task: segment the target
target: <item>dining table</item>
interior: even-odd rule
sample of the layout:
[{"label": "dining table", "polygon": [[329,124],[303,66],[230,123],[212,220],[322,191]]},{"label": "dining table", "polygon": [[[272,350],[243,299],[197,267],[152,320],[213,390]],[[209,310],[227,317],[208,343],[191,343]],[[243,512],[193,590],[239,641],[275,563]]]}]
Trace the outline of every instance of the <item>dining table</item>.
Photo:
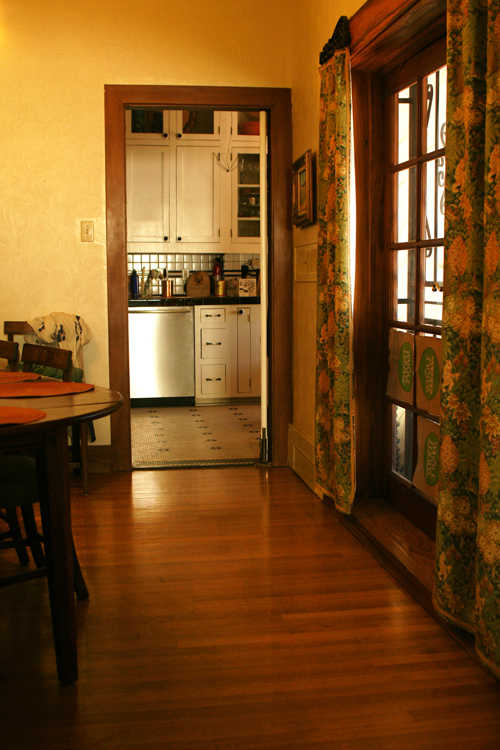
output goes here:
[{"label": "dining table", "polygon": [[85,383],[67,383],[29,373],[11,373],[0,371],[0,452],[33,451],[37,461],[37,466],[40,512],[46,559],[46,568],[58,678],[65,685],[75,682],[78,677],[77,658],[75,598],[73,588],[73,540],[71,526],[70,481],[68,435],[68,426],[110,415],[119,408],[123,401],[122,394],[107,388]]}]

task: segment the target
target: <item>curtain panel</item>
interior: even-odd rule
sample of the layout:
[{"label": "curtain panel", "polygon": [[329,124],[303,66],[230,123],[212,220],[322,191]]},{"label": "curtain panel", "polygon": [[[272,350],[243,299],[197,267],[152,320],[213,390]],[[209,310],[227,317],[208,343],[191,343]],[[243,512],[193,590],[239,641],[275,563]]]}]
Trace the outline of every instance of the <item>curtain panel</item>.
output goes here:
[{"label": "curtain panel", "polygon": [[349,514],[353,502],[355,487],[354,412],[352,381],[352,323],[349,227],[350,132],[351,122],[350,61],[348,49],[336,50],[331,59],[320,68],[320,122],[318,164],[318,257],[315,436],[316,482],[322,491],[333,498],[338,510]]},{"label": "curtain panel", "polygon": [[447,111],[444,308],[443,321],[443,378],[441,392],[441,464],[436,549],[435,608],[445,619],[475,634],[477,653],[491,672],[500,679],[500,205],[500,0],[448,0],[448,94]]}]

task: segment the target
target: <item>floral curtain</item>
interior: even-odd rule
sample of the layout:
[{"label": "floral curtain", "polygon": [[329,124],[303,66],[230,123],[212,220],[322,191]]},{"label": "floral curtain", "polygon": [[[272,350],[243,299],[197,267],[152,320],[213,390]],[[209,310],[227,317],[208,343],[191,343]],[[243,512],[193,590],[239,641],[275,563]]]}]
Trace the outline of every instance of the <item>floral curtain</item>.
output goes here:
[{"label": "floral curtain", "polygon": [[445,265],[443,333],[443,375],[441,405],[441,468],[437,534],[437,564],[434,602],[437,609],[448,621],[475,633],[478,654],[496,677],[500,677],[500,159],[500,0],[448,0],[448,85],[446,166]]},{"label": "floral curtain", "polygon": [[335,52],[332,58],[320,68],[320,133],[318,159],[318,261],[315,447],[316,459],[316,482],[323,492],[334,499],[336,507],[342,512],[349,513],[352,505],[355,487],[354,411],[352,383],[352,338],[349,227],[350,127],[351,120],[350,61],[348,49],[344,48]]}]

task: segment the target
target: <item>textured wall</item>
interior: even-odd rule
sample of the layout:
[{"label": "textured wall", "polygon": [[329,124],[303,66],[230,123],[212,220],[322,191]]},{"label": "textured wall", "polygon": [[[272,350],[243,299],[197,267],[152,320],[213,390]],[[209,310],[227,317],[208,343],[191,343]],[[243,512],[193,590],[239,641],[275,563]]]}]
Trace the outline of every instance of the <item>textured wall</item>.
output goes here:
[{"label": "textured wall", "polygon": [[[105,84],[168,84],[290,87],[290,0],[255,0],[251,3],[238,0],[77,0],[0,0],[0,72],[1,84],[0,133],[2,158],[0,164],[0,327],[6,319],[25,319],[55,311],[75,312],[84,317],[94,335],[84,352],[88,382],[108,384],[108,368],[103,91]],[[80,221],[86,219],[95,221],[95,242],[80,242]],[[96,423],[99,443],[109,442],[108,419]]]},{"label": "textured wall", "polygon": [[[313,155],[317,153],[319,137],[319,53],[332,34],[341,15],[351,16],[363,4],[361,0],[310,0],[306,3],[292,0],[292,95],[293,117],[293,158],[298,159],[307,149],[312,149]],[[299,433],[310,442],[314,443],[314,411],[316,289],[314,283],[295,283],[294,291],[294,426]],[[301,245],[317,242],[317,224],[301,229],[294,229],[294,245]]]}]

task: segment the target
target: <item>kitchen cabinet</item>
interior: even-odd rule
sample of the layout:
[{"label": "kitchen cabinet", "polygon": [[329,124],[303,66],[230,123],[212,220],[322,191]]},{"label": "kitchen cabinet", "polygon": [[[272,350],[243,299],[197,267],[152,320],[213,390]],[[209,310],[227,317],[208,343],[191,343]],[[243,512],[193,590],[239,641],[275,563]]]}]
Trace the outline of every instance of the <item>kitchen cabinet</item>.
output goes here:
[{"label": "kitchen cabinet", "polygon": [[215,162],[213,147],[190,144],[185,146],[178,146],[176,150],[177,163],[176,168],[176,200],[173,208],[176,218],[175,238],[177,243],[220,243],[219,210],[219,187],[220,171]]},{"label": "kitchen cabinet", "polygon": [[258,148],[239,148],[233,150],[233,157],[237,162],[237,166],[232,174],[231,197],[231,242],[236,243],[260,243],[260,156]]},{"label": "kitchen cabinet", "polygon": [[[258,136],[240,132],[256,124],[250,113],[200,110],[196,122],[189,124],[194,111],[160,111],[154,110],[127,110],[127,141],[126,150],[127,172],[127,243],[168,243],[170,252],[196,253],[231,252],[248,252],[255,255],[260,233],[260,205]],[[218,166],[216,157],[225,157],[221,161],[238,165],[227,171]],[[156,246],[151,252],[162,252]]]},{"label": "kitchen cabinet", "polygon": [[161,146],[128,145],[126,151],[127,211],[127,236],[128,242],[168,242],[170,234],[170,176],[171,150],[169,146]]},{"label": "kitchen cabinet", "polygon": [[218,141],[220,137],[220,112],[208,109],[170,111],[153,108],[143,109],[126,110],[126,136],[127,142],[147,143],[154,144],[165,140],[204,141]]},{"label": "kitchen cabinet", "polygon": [[195,390],[197,403],[260,397],[260,304],[219,306],[196,306],[195,311]]}]

